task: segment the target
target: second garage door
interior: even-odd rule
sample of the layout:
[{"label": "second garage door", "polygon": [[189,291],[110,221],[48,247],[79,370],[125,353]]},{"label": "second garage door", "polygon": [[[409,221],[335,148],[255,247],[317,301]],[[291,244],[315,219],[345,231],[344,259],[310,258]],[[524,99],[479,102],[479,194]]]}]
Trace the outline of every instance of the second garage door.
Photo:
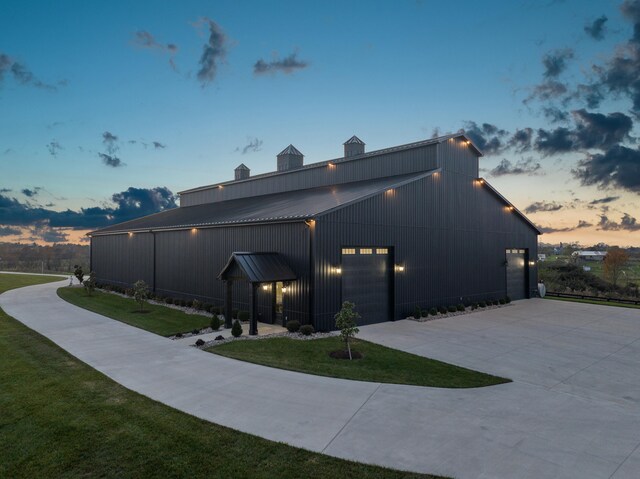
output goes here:
[{"label": "second garage door", "polygon": [[526,249],[507,249],[506,253],[507,269],[506,273],[507,285],[507,295],[513,300],[523,299],[527,297],[527,285],[526,274],[527,270],[526,263]]},{"label": "second garage door", "polygon": [[362,316],[358,321],[358,325],[372,324],[390,320],[392,317],[390,300],[392,280],[391,258],[388,248],[364,247],[357,247],[353,248],[342,248],[342,300],[352,302],[356,305],[355,310]]}]

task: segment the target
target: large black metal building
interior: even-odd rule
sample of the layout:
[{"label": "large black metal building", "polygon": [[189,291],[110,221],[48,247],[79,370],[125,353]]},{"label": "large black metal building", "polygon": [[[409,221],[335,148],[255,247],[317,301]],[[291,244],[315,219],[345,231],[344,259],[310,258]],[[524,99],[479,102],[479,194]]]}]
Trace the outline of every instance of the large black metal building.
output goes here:
[{"label": "large black metal building", "polygon": [[457,134],[365,153],[365,144],[354,136],[344,144],[344,156],[333,160],[303,165],[303,156],[292,144],[277,156],[277,171],[252,177],[244,164],[235,169],[235,180],[180,192],[181,207],[91,232],[91,266],[99,282],[127,286],[142,278],[156,294],[191,299],[255,312],[255,316],[262,322],[282,322],[293,319],[314,325],[320,331],[334,328],[334,315],[346,299],[355,303],[363,325],[406,317],[417,306],[428,307],[508,297],[515,299],[528,298],[536,286],[537,228],[479,175],[480,152],[464,134]]}]

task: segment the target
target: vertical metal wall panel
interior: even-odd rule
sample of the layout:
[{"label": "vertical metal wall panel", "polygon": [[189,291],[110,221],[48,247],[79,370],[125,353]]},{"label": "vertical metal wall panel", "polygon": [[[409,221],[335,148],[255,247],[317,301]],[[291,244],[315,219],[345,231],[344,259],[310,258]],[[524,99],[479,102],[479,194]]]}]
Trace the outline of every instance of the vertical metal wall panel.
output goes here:
[{"label": "vertical metal wall panel", "polygon": [[226,184],[223,188],[213,187],[182,194],[180,198],[181,207],[217,202],[226,200],[322,186],[338,184],[423,171],[437,168],[437,145],[433,144],[352,161],[338,163],[333,167],[323,166],[315,168],[305,168],[285,173]]},{"label": "vertical metal wall panel", "polygon": [[[198,229],[196,233],[188,230],[156,232],[156,292],[174,297],[194,298],[219,305],[224,304],[224,293],[223,282],[216,278],[233,252],[245,251],[256,252],[279,252],[298,276],[298,280],[291,283],[285,298],[285,315],[290,319],[295,319],[305,323],[309,321],[309,227],[303,222],[293,222],[263,225],[237,226]],[[245,280],[233,283],[234,309],[249,310],[249,285]],[[261,287],[258,296],[259,311],[266,307],[267,298],[263,297]]]},{"label": "vertical metal wall panel", "polygon": [[440,166],[447,171],[472,178],[477,178],[479,175],[479,158],[472,147],[467,144],[465,139],[460,138],[453,138],[438,145],[438,150],[440,161]]},{"label": "vertical metal wall panel", "polygon": [[[396,263],[405,267],[404,272],[395,272],[395,319],[404,317],[412,312],[416,305],[426,307],[456,304],[460,302],[503,298],[506,294],[505,248],[524,248],[529,250],[529,257],[535,258],[537,254],[537,234],[523,219],[507,209],[502,201],[484,187],[474,182],[471,175],[444,171],[436,175],[428,177],[320,217],[316,220],[316,239],[314,244],[315,272],[314,321],[318,329],[333,329],[333,314],[339,309],[341,298],[341,278],[332,271],[332,267],[339,266],[341,247],[346,246],[385,246],[393,248]],[[533,267],[529,270],[530,284],[535,285],[535,271]]]},{"label": "vertical metal wall panel", "polygon": [[153,286],[153,233],[140,233],[132,235],[125,234],[119,235],[95,236],[91,238],[92,260],[92,268],[96,273],[96,281],[123,286],[130,286],[138,280],[144,280],[148,285]]}]

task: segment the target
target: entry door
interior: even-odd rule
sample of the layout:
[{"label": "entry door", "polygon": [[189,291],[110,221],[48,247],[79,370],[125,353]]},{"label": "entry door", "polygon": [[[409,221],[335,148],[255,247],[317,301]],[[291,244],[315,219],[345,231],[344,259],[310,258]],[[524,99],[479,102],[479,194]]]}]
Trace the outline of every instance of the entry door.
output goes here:
[{"label": "entry door", "polygon": [[378,323],[392,319],[390,296],[392,280],[391,257],[387,248],[364,247],[357,247],[353,248],[342,248],[342,300],[354,302],[356,311],[362,316],[358,321],[359,325]]},{"label": "entry door", "polygon": [[507,249],[506,254],[507,268],[506,266],[507,286],[507,295],[513,300],[527,298],[527,283],[526,250],[524,249]]}]

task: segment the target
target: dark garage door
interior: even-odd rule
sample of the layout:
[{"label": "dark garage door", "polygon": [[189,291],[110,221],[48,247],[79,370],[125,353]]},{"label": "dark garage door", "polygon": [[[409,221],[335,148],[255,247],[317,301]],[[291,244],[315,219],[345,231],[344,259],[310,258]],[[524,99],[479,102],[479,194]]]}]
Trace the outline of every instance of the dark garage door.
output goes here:
[{"label": "dark garage door", "polygon": [[391,262],[388,248],[342,248],[342,300],[352,302],[356,305],[355,310],[362,316],[358,321],[359,325],[378,323],[390,320],[392,316],[390,312]]},{"label": "dark garage door", "polygon": [[526,264],[526,250],[522,249],[506,249],[507,273],[507,295],[513,300],[522,299],[527,297]]}]

